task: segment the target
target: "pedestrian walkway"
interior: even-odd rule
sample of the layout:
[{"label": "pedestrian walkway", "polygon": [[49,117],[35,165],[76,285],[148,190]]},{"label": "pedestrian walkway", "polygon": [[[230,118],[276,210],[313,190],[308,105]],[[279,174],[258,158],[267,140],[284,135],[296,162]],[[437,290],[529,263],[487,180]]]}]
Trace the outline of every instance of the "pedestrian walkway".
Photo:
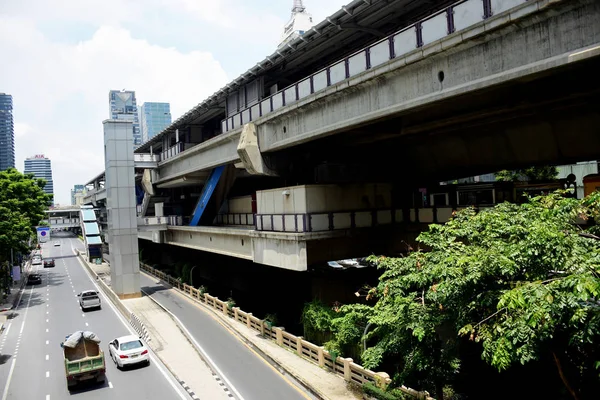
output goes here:
[{"label": "pedestrian walkway", "polygon": [[[236,321],[212,310],[204,305],[174,289],[169,286],[169,290],[174,295],[194,304],[216,318],[241,340],[283,369],[290,375],[324,399],[335,400],[362,399],[362,393],[355,391],[342,379],[335,375],[300,357],[296,354],[263,337],[255,331]],[[150,278],[156,280],[153,276],[145,274]]]},{"label": "pedestrian walkway", "polygon": [[23,274],[19,283],[14,283],[11,288],[11,292],[6,299],[0,299],[0,328],[1,328],[2,318],[1,316],[4,315],[17,306],[21,291],[25,287],[27,273],[31,267],[30,263],[27,262],[23,270],[24,270]]},{"label": "pedestrian walkway", "polygon": [[[193,346],[182,333],[173,319],[149,297],[144,296],[140,298],[123,300],[122,303],[142,321],[149,333],[151,339],[148,344],[163,363],[193,398],[212,400],[231,400],[227,393],[215,378],[215,376],[202,359]],[[110,265],[104,262],[100,264],[86,263],[96,276],[110,287]]]}]

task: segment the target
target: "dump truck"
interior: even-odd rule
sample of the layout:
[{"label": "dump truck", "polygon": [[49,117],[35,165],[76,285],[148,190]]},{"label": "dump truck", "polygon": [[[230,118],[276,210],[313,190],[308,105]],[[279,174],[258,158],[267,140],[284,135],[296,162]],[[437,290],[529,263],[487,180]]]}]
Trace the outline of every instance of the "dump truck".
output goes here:
[{"label": "dump truck", "polygon": [[105,380],[105,374],[106,368],[104,354],[99,345],[100,340],[93,332],[85,331],[78,331],[66,336],[65,341],[61,343],[64,353],[64,361],[67,384],[69,391],[78,384],[86,382],[93,383],[103,383]]}]

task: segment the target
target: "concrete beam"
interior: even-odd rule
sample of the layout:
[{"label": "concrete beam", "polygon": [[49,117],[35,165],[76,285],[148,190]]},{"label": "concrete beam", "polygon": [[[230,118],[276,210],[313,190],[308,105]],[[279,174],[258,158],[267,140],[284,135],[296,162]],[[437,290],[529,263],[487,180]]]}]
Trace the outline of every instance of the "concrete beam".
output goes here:
[{"label": "concrete beam", "polygon": [[232,163],[236,163],[240,161],[237,151],[237,147],[240,139],[241,131],[223,134],[196,146],[174,157],[159,163],[158,179],[152,183],[158,184],[183,177],[190,174],[200,171],[209,170],[220,165]]},{"label": "concrete beam", "polygon": [[256,127],[254,123],[249,123],[243,126],[237,150],[239,156],[244,167],[249,174],[254,175],[263,175],[276,176],[277,174],[266,165],[263,158],[260,150],[256,131]]}]

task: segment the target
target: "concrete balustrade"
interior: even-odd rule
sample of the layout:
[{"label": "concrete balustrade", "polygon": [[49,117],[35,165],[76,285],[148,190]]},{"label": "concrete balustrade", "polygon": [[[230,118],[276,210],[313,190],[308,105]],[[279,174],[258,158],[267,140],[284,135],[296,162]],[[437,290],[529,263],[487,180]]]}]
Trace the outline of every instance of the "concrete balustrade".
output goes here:
[{"label": "concrete balustrade", "polygon": [[[244,312],[238,307],[228,308],[228,303],[206,293],[202,294],[199,290],[176,279],[159,270],[144,264],[140,264],[141,270],[168,283],[185,295],[207,306],[216,312],[224,315],[274,341],[280,346],[292,350],[299,356],[323,368],[327,368],[346,381],[361,385],[368,382],[373,383],[382,388],[387,387],[392,381],[386,372],[374,372],[354,363],[353,359],[340,357],[333,358],[331,354],[321,346],[316,345],[288,332],[282,327],[271,327],[263,320],[256,317],[251,313]],[[434,400],[427,393],[401,386],[400,390],[419,399]]]}]

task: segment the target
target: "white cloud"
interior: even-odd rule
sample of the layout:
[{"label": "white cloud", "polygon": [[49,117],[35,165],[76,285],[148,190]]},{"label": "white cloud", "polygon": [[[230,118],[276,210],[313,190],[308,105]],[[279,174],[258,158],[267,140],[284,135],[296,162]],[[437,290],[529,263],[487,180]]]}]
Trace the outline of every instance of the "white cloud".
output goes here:
[{"label": "white cloud", "polygon": [[[145,101],[170,101],[174,119],[226,84],[228,80],[224,70],[210,53],[217,53],[227,63],[224,67],[235,76],[272,52],[279,40],[293,2],[273,3],[267,0],[85,0],[64,0],[60,3],[43,0],[0,1],[0,90],[13,95],[16,132],[17,168],[22,169],[25,156],[43,153],[52,158],[56,200],[62,203],[69,203],[71,185],[85,182],[103,169],[102,121],[108,117],[108,90],[125,88],[135,90],[140,104]],[[317,22],[350,0],[306,0],[304,4]],[[181,51],[199,47],[204,51]],[[139,38],[152,38],[152,43]]]},{"label": "white cloud", "polygon": [[102,126],[101,121],[108,118],[108,91],[112,89],[137,89],[138,101],[166,101],[171,103],[174,119],[227,83],[227,75],[210,53],[195,51],[184,54],[173,48],[166,48],[152,45],[143,40],[134,39],[127,30],[108,26],[101,26],[90,39],[74,45],[51,43],[39,32],[31,21],[20,18],[0,17],[0,54],[11,63],[0,63],[0,86],[2,90],[13,95],[16,135],[17,167],[22,170],[24,158],[34,154],[45,154],[52,159],[56,201],[64,204],[70,202],[70,189],[74,183],[84,183],[104,168]]}]

